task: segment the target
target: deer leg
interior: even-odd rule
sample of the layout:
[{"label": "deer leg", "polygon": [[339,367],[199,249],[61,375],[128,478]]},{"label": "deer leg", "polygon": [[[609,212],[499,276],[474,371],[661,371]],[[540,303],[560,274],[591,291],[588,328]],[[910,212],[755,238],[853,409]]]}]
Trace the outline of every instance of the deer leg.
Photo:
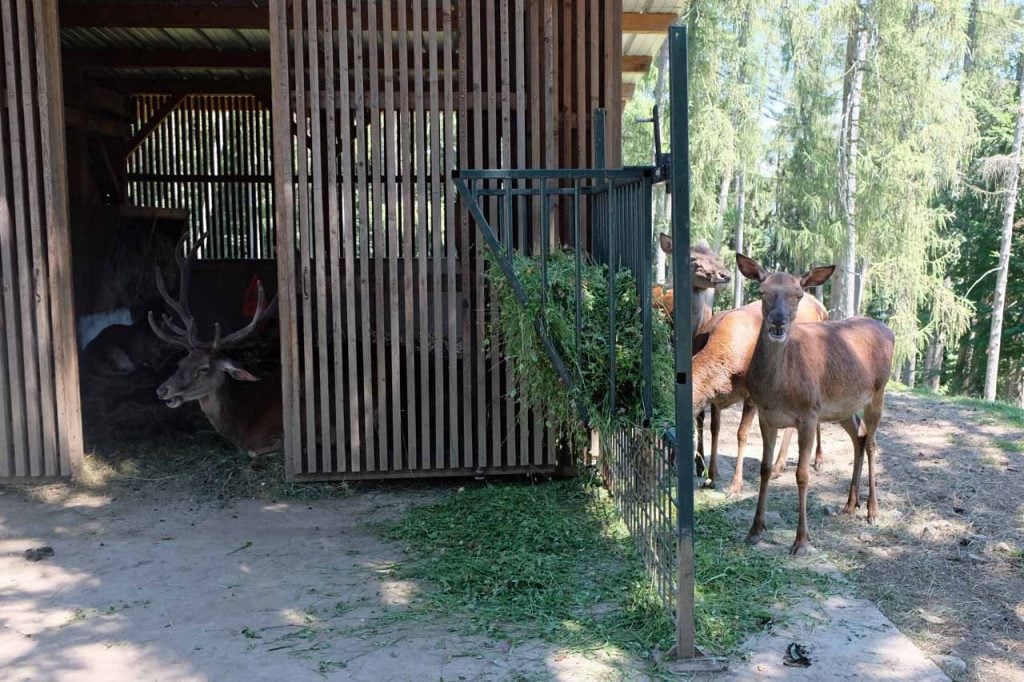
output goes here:
[{"label": "deer leg", "polygon": [[870,525],[877,519],[878,511],[878,505],[876,496],[874,466],[874,457],[876,450],[876,444],[875,435],[882,415],[884,395],[880,392],[873,397],[870,404],[864,410],[864,424],[866,431],[864,447],[868,465],[868,478],[869,492],[867,510],[867,520]]},{"label": "deer leg", "polygon": [[697,474],[702,477],[707,477],[707,466],[705,458],[703,436],[704,414],[704,410],[700,410],[694,418],[697,435],[697,450],[695,456],[695,461]]},{"label": "deer leg", "polygon": [[761,472],[759,492],[756,510],[751,528],[746,539],[747,544],[753,545],[759,543],[765,527],[764,521],[766,501],[769,483],[771,479],[772,460],[771,456],[773,452],[777,429],[769,424],[763,415],[759,414],[759,420],[762,438],[764,444],[761,465]]},{"label": "deer leg", "polygon": [[710,406],[711,418],[710,428],[711,432],[711,447],[710,466],[708,475],[712,482],[716,481],[718,477],[718,468],[717,464],[719,436],[721,421],[720,408],[713,404]]},{"label": "deer leg", "polygon": [[756,409],[751,399],[749,397],[743,401],[741,417],[737,433],[737,448],[735,469],[732,481],[729,490],[730,494],[738,494],[742,491],[743,485],[743,470],[744,452],[748,435]]},{"label": "deer leg", "polygon": [[798,524],[795,541],[789,553],[793,556],[800,556],[806,553],[810,546],[809,533],[807,527],[807,491],[809,479],[809,463],[817,425],[817,418],[813,416],[810,420],[802,421],[797,425],[799,457],[796,474],[799,501]]},{"label": "deer leg", "polygon": [[816,447],[814,465],[813,465],[816,472],[820,472],[824,465],[824,454],[822,448],[821,430],[820,421],[816,433]]},{"label": "deer leg", "polygon": [[772,470],[772,479],[778,478],[784,471],[787,464],[788,452],[792,437],[796,430],[792,428],[786,428],[784,432],[781,445]]},{"label": "deer leg", "polygon": [[840,424],[850,437],[854,448],[854,459],[853,472],[849,489],[848,500],[841,513],[846,514],[853,514],[859,505],[859,481],[861,474],[864,451],[865,439],[860,433],[860,422],[855,416],[843,421]]}]

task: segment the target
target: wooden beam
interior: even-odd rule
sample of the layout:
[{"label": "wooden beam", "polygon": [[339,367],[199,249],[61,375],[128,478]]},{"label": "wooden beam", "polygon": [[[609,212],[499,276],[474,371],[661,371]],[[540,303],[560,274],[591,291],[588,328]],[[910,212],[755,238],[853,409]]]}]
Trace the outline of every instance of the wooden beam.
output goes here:
[{"label": "wooden beam", "polygon": [[622,34],[667,34],[668,28],[677,21],[678,15],[674,13],[641,13],[627,12],[622,14]]},{"label": "wooden beam", "polygon": [[83,4],[61,0],[60,7],[60,17],[61,27],[117,28],[161,28],[206,29],[226,28],[245,29],[269,29],[267,7],[239,6],[150,4],[143,5],[127,2],[110,2]]},{"label": "wooden beam", "polygon": [[193,68],[216,69],[269,68],[270,56],[268,50],[238,50],[192,49],[186,50],[164,49],[151,50],[141,49],[91,49],[87,50],[65,50],[63,54],[65,63],[81,68]]},{"label": "wooden beam", "polygon": [[112,77],[99,80],[104,86],[125,94],[168,94],[172,95],[183,94],[249,94],[261,96],[269,93],[271,84],[269,79],[251,79],[247,80],[231,79],[193,79],[169,80],[165,78],[143,79],[134,76],[124,79]]},{"label": "wooden beam", "polygon": [[119,122],[112,119],[69,107],[64,111],[65,126],[80,129],[95,133],[104,136],[124,139],[129,135],[129,129],[127,123]]},{"label": "wooden beam", "polygon": [[127,159],[148,137],[184,99],[186,95],[182,93],[178,93],[165,102],[146,122],[134,136],[129,140],[124,153],[124,158]]},{"label": "wooden beam", "polygon": [[635,91],[636,83],[628,83],[624,82],[622,85],[622,92],[621,96],[623,101],[629,101],[633,96]]},{"label": "wooden beam", "polygon": [[648,55],[623,55],[621,69],[623,73],[637,73],[644,74],[648,72],[653,62],[653,57]]}]

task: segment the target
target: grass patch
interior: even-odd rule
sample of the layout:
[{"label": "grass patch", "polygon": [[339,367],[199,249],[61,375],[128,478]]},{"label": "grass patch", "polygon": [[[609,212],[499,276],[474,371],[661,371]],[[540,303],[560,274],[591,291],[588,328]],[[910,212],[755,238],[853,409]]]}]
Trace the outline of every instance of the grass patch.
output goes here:
[{"label": "grass patch", "polygon": [[1024,442],[1019,440],[999,439],[994,439],[992,442],[994,446],[1006,452],[1019,453],[1024,453]]},{"label": "grass patch", "polygon": [[[420,581],[426,588],[423,607],[431,613],[459,618],[468,624],[467,632],[517,639],[540,638],[574,650],[613,647],[639,654],[671,646],[675,631],[654,591],[632,542],[605,489],[592,480],[579,479],[538,485],[501,484],[463,490],[432,505],[411,509],[403,520],[384,528],[385,535],[406,544],[411,557],[394,568],[395,577]],[[763,555],[736,542],[741,530],[724,507],[698,503],[697,572],[698,640],[707,653],[730,653],[748,635],[765,627],[772,619],[771,608],[792,593],[794,586],[818,584],[826,579],[791,565],[785,558]]]}]

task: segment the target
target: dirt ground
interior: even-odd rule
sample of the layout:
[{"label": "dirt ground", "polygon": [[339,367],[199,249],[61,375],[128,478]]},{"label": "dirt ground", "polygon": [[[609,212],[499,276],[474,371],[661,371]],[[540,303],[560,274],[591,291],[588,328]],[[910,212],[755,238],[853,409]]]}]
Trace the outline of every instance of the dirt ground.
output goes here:
[{"label": "dirt ground", "polygon": [[[541,642],[517,644],[461,634],[458,622],[409,616],[418,587],[389,577],[390,566],[404,557],[400,546],[383,540],[370,524],[396,518],[411,506],[435,499],[441,488],[364,489],[341,499],[277,502],[192,502],[189,494],[156,480],[139,482],[138,489],[83,490],[61,484],[26,491],[0,488],[0,680],[101,679],[204,680],[210,679],[489,680],[580,680],[645,678],[651,665],[603,652],[571,653]],[[809,560],[838,564],[893,622],[957,680],[1024,680],[1024,453],[1024,432],[1001,426],[982,413],[905,394],[891,394],[880,438],[879,483],[881,518],[873,528],[862,519],[830,516],[844,501],[850,470],[849,439],[837,428],[825,427],[826,469],[811,482],[811,540],[822,553]],[[885,619],[837,593],[749,642],[727,680],[749,676],[804,680],[833,679],[836,672],[819,665],[806,670],[782,667],[780,655],[788,641],[812,641],[833,623],[843,623],[843,655],[856,662],[859,646],[867,659],[899,637]],[[784,551],[792,541],[796,512],[792,467],[772,485],[766,551]],[[736,508],[747,520],[752,512],[760,442],[753,428],[746,474],[746,497]],[[729,410],[723,425],[723,476],[732,474],[736,411]],[[935,679],[925,667],[894,668],[892,679]],[[55,555],[37,562],[25,561],[25,549],[50,545]],[[967,663],[967,673],[956,671],[957,659]]]},{"label": "dirt ground", "polygon": [[[873,527],[865,523],[863,503],[855,518],[832,515],[844,505],[852,468],[852,450],[847,435],[832,424],[823,428],[826,462],[821,474],[812,471],[808,506],[812,543],[831,562],[843,569],[895,624],[955,679],[1024,681],[1024,430],[1010,428],[976,408],[952,405],[910,394],[890,392],[878,439],[880,451],[877,479],[881,517]],[[768,510],[781,513],[769,538],[785,547],[792,543],[796,526],[795,469],[797,447],[793,444],[786,473],[772,484]],[[756,491],[761,444],[755,420],[745,462],[745,496],[752,514]],[[732,476],[739,409],[729,409],[723,417],[723,480]],[[862,501],[867,496],[866,469],[860,492]],[[967,673],[959,673],[957,658],[967,663]]]},{"label": "dirt ground", "polygon": [[[616,679],[629,675],[624,662],[597,655],[571,654],[543,644],[516,645],[458,634],[451,623],[428,624],[406,617],[415,587],[386,577],[390,565],[401,557],[401,550],[369,531],[366,522],[392,519],[410,505],[431,499],[429,494],[390,491],[355,495],[347,499],[278,504],[248,501],[227,505],[186,503],[180,493],[113,498],[89,494],[61,495],[64,486],[55,486],[39,500],[0,490],[0,680],[286,680],[327,678],[351,680]],[[24,549],[45,544],[53,548],[53,556],[33,564],[22,557]]]}]

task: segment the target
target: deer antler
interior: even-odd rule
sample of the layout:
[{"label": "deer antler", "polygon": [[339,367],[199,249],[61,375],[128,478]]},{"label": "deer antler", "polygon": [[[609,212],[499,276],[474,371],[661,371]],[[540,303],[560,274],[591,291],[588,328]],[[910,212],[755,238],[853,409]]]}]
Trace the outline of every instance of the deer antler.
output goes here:
[{"label": "deer antler", "polygon": [[167,342],[190,349],[203,346],[197,337],[195,321],[190,311],[188,300],[191,265],[200,247],[208,237],[208,233],[204,233],[196,239],[191,249],[184,248],[187,234],[182,236],[175,248],[175,257],[179,270],[179,288],[177,301],[169,295],[159,265],[156,269],[156,286],[165,303],[177,314],[184,326],[178,327],[172,322],[169,315],[163,315],[163,322],[169,333],[156,324],[151,310],[148,317],[151,327],[158,337]]},{"label": "deer antler", "polygon": [[213,344],[213,349],[226,348],[239,343],[250,335],[258,326],[261,321],[267,317],[267,312],[276,309],[277,301],[276,294],[268,305],[264,307],[264,291],[261,281],[257,286],[257,301],[256,310],[250,322],[244,327],[228,335],[222,340],[220,337],[220,328],[219,324],[215,325],[215,338]]}]

